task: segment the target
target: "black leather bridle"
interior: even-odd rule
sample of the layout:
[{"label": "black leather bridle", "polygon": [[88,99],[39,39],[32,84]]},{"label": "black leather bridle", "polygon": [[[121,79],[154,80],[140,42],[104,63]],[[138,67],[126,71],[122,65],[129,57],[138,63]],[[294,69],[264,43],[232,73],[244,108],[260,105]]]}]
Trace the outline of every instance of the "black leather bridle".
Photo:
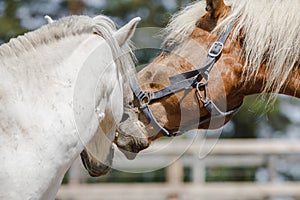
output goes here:
[{"label": "black leather bridle", "polygon": [[217,41],[212,45],[210,49],[205,63],[202,67],[169,77],[171,85],[167,87],[157,91],[153,92],[147,91],[143,91],[139,85],[135,76],[130,78],[130,85],[133,92],[137,99],[139,100],[140,108],[143,112],[146,118],[157,133],[161,133],[165,136],[177,136],[183,133],[179,131],[175,132],[170,132],[160,125],[155,118],[150,110],[149,105],[152,102],[180,91],[195,88],[197,92],[199,99],[210,114],[211,115],[199,121],[199,125],[203,124],[209,121],[213,118],[224,118],[230,116],[234,114],[238,111],[241,106],[240,105],[232,110],[225,112],[221,111],[214,102],[207,97],[207,87],[209,79],[209,74],[212,69],[214,65],[221,55],[224,45],[233,27],[233,23],[222,31]]}]

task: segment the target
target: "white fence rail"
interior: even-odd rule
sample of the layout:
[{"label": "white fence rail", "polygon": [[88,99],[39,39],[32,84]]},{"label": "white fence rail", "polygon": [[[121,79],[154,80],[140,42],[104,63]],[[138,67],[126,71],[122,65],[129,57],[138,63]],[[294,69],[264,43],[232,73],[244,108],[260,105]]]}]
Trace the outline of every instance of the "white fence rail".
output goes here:
[{"label": "white fence rail", "polygon": [[[193,142],[178,139],[180,140],[173,140],[171,145],[169,140],[156,142],[151,148],[147,150],[135,161],[117,162],[115,166],[118,169],[131,170],[149,168],[157,168],[161,166],[167,166],[167,182],[164,184],[102,184],[71,184],[62,186],[57,196],[58,199],[65,200],[75,200],[79,199],[90,200],[102,199],[105,200],[124,199],[132,200],[136,199],[155,200],[194,200],[204,199],[221,200],[247,199],[252,200],[276,197],[291,197],[291,199],[300,199],[300,182],[281,182],[279,183],[275,181],[276,173],[276,160],[283,157],[290,157],[295,162],[300,162],[300,141],[284,140],[279,139],[273,140],[219,140],[215,146],[216,140],[197,141]],[[207,167],[259,167],[264,165],[268,169],[269,177],[268,181],[263,183],[258,184],[254,182],[240,183],[232,183],[228,182],[220,183],[206,183],[205,171]],[[193,183],[183,183],[183,167],[191,167]],[[79,177],[75,176],[81,173],[71,173],[71,183],[79,183]],[[79,168],[74,165],[72,170],[76,172]],[[204,156],[203,152],[210,152],[208,156]],[[116,158],[122,157],[117,151]],[[202,153],[202,157],[199,157],[199,153]],[[168,163],[172,160],[172,164],[168,165]]]},{"label": "white fence rail", "polygon": [[200,185],[194,184],[174,185],[164,184],[93,184],[85,185],[63,186],[61,188],[58,195],[58,199],[69,200],[148,200],[247,200],[261,200],[275,197],[282,199],[285,197],[296,198],[300,196],[300,183],[269,184],[239,183],[210,183],[208,184]]}]

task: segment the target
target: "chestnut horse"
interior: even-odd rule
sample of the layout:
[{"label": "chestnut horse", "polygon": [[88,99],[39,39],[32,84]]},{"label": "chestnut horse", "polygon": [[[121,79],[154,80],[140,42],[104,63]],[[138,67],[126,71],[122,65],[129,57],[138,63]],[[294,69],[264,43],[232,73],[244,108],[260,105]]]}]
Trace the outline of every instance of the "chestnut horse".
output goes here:
[{"label": "chestnut horse", "polygon": [[[150,64],[137,74],[137,81],[144,92],[144,96],[140,98],[140,102],[134,102],[133,107],[142,107],[139,111],[139,120],[144,123],[144,127],[138,127],[140,131],[132,132],[126,123],[130,117],[119,126],[119,139],[118,146],[127,151],[138,152],[149,145],[151,141],[165,135],[196,129],[213,129],[221,127],[231,119],[242,103],[246,96],[259,93],[279,93],[300,98],[300,73],[299,69],[300,43],[300,17],[298,12],[300,1],[260,0],[241,0],[235,1],[229,6],[222,0],[207,0],[196,2],[174,15],[165,31],[166,38],[163,47],[163,52]],[[183,81],[196,80],[195,84],[177,91],[176,87]],[[213,53],[219,54],[222,49],[222,54],[216,56],[208,70],[206,65]],[[165,92],[166,88],[170,91],[166,96],[160,95],[158,91],[160,90]],[[153,118],[148,114],[141,111],[148,106]],[[276,96],[272,94],[268,102],[272,102]],[[213,48],[218,48],[217,52],[213,52]],[[213,116],[216,112],[218,117]],[[195,74],[195,69],[199,69]]]}]

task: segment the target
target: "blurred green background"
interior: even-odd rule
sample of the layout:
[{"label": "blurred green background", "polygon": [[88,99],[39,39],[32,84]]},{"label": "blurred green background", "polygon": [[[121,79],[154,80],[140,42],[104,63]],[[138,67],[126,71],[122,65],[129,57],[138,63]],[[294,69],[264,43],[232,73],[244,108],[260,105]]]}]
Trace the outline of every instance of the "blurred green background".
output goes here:
[{"label": "blurred green background", "polygon": [[[189,0],[89,0],[0,0],[0,43],[8,42],[10,38],[15,37],[28,31],[34,30],[46,23],[43,16],[48,15],[54,19],[73,14],[80,14],[94,16],[98,14],[102,14],[110,16],[120,27],[135,16],[140,16],[142,20],[138,27],[165,27],[172,14],[193,1]],[[224,128],[221,138],[282,138],[299,139],[300,115],[300,111],[294,108],[299,108],[299,101],[289,97],[280,96],[273,106],[266,106],[264,100],[260,97],[256,96],[252,96],[247,98],[241,110],[228,125]],[[153,172],[144,174],[132,174],[115,171],[107,176],[95,179],[90,177],[89,182],[165,182],[165,169]],[[207,170],[207,180],[221,181],[230,180],[238,181],[247,180],[255,180],[255,174],[258,170],[253,168],[245,169],[216,168]],[[150,58],[145,59],[143,53],[139,52],[142,56],[138,57],[141,65],[147,63]],[[292,174],[284,172],[280,175],[288,179],[298,179]],[[190,170],[185,168],[185,181],[190,181]],[[145,53],[148,55],[156,55],[160,52],[151,52],[151,54]],[[64,181],[68,182],[67,175]]]}]

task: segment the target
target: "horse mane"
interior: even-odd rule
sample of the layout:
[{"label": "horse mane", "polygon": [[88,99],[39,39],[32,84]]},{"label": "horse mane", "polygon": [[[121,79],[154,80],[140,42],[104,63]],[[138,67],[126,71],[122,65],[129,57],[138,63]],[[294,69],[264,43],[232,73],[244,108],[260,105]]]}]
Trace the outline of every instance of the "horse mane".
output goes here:
[{"label": "horse mane", "polygon": [[73,35],[78,35],[86,33],[92,33],[93,31],[91,23],[92,22],[89,17],[81,16],[70,16],[53,22],[53,23],[45,25],[38,29],[34,31],[26,33],[16,38],[12,38],[9,42],[4,44],[0,46],[0,56],[10,56],[19,55],[27,51],[30,51],[42,45],[46,45],[53,42],[66,38]]},{"label": "horse mane", "polygon": [[[233,41],[242,36],[243,40],[243,51],[241,56],[245,59],[244,72],[248,81],[257,75],[262,64],[265,64],[268,76],[265,84],[263,87],[263,93],[272,92],[277,93],[283,86],[294,67],[298,64],[300,55],[300,20],[299,13],[300,1],[296,0],[285,1],[279,0],[235,0],[226,2],[231,4],[231,11],[228,17],[217,26],[213,32],[219,32],[233,22],[237,20],[236,25],[233,31]],[[170,21],[164,32],[165,37],[164,46],[169,46],[175,43],[181,43],[190,35],[196,26],[196,22],[206,13],[205,8],[205,1],[196,1],[173,16]]]},{"label": "horse mane", "polygon": [[300,1],[296,0],[285,1],[277,0],[238,0],[233,2],[230,15],[215,29],[220,30],[237,19],[238,19],[234,30],[233,31],[233,40],[243,38],[243,50],[242,55],[245,59],[244,72],[246,76],[246,81],[249,81],[251,77],[256,77],[262,64],[265,64],[267,74],[262,93],[274,92],[274,94],[279,92],[282,88],[292,70],[296,67],[300,59],[300,20],[299,13]]},{"label": "horse mane", "polygon": [[114,32],[117,30],[115,25],[113,21],[107,17],[102,15],[100,15],[93,18],[86,16],[71,16],[67,17],[57,20],[52,23],[45,25],[38,29],[34,31],[26,33],[23,35],[12,39],[7,43],[0,46],[0,57],[10,57],[15,56],[15,57],[26,52],[33,51],[40,46],[49,44],[72,36],[88,34],[96,34],[102,37],[108,43],[111,48],[113,55],[114,60],[120,68],[122,74],[132,73],[134,68],[133,59],[134,57],[131,49],[129,45],[124,45],[121,49],[115,38],[112,37]]}]

